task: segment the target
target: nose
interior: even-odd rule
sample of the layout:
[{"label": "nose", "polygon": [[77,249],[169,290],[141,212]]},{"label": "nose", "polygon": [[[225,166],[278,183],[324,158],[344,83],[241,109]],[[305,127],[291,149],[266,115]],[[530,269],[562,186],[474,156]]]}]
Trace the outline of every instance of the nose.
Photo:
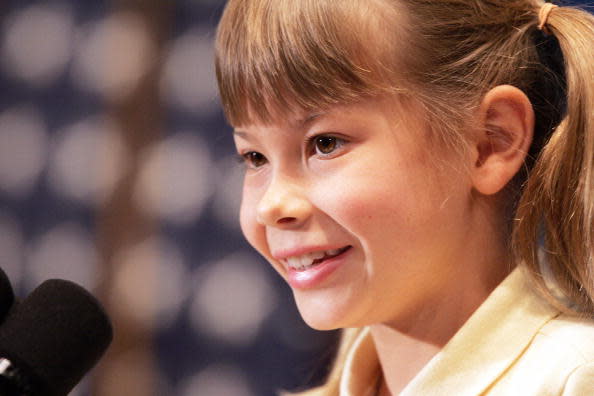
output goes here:
[{"label": "nose", "polygon": [[276,178],[271,181],[258,204],[257,211],[257,222],[266,226],[291,228],[302,224],[311,216],[312,207],[303,190],[298,184],[280,178]]}]

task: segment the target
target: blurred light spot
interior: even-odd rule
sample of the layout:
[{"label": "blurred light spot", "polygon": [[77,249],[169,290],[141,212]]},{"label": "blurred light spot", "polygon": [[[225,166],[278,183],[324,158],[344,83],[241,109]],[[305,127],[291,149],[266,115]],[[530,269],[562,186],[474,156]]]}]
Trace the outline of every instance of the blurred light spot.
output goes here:
[{"label": "blurred light spot", "polygon": [[95,383],[95,390],[96,394],[109,395],[125,395],[127,391],[135,395],[160,395],[156,391],[159,387],[161,377],[158,370],[153,364],[154,358],[149,350],[141,349],[136,350],[131,350],[121,354],[117,355],[112,354],[109,360],[102,361],[102,372],[101,381]]},{"label": "blurred light spot", "polygon": [[28,257],[29,264],[27,268],[27,285],[30,290],[47,279],[54,278],[66,279],[78,283],[90,291],[96,285],[98,272],[98,258],[96,250],[89,234],[82,226],[74,223],[64,223],[53,228],[43,235],[30,247]]},{"label": "blurred light spot", "polygon": [[194,221],[200,216],[205,204],[212,194],[211,175],[213,171],[206,145],[195,134],[187,133],[179,133],[147,149],[142,157],[141,170],[135,192],[135,199],[140,208],[151,214],[178,225],[188,224]]},{"label": "blurred light spot", "polygon": [[239,213],[241,201],[244,170],[243,165],[238,165],[234,157],[224,159],[218,168],[221,176],[216,178],[222,182],[216,183],[216,190],[213,202],[213,210],[219,221],[231,228],[239,230]]},{"label": "blurred light spot", "polygon": [[8,216],[0,214],[0,268],[6,273],[12,284],[15,290],[20,288],[23,274],[23,256],[24,252],[23,247],[24,243],[22,233],[18,222]]},{"label": "blurred light spot", "polygon": [[109,197],[126,168],[126,148],[116,125],[109,119],[98,117],[88,119],[67,127],[58,137],[50,161],[49,178],[52,189],[61,195],[87,203],[94,204],[99,204]]},{"label": "blurred light spot", "polygon": [[176,39],[167,53],[166,58],[162,83],[162,89],[167,100],[174,106],[179,106],[187,111],[205,114],[212,112],[218,107],[216,79],[214,68],[214,56],[212,34],[208,30],[194,29]]},{"label": "blurred light spot", "polygon": [[231,343],[245,345],[252,341],[256,335],[262,323],[277,304],[277,298],[261,265],[248,254],[238,253],[227,257],[216,263],[198,269],[195,282],[196,288],[195,296],[190,308],[190,315],[193,326],[198,330]]},{"label": "blurred light spot", "polygon": [[6,24],[2,46],[2,57],[5,67],[13,74],[35,85],[44,85],[51,82],[63,72],[65,66],[69,60],[72,43],[73,23],[70,9],[46,5],[34,5],[19,11],[10,17]]},{"label": "blurred light spot", "polygon": [[73,73],[74,80],[84,88],[102,95],[109,99],[116,100],[122,99],[132,91],[151,66],[155,57],[155,50],[148,33],[146,25],[140,17],[130,12],[118,12],[91,26],[86,33],[82,35],[82,39],[77,46]]},{"label": "blurred light spot", "polygon": [[254,395],[249,391],[249,384],[244,374],[237,368],[232,366],[218,365],[211,365],[202,371],[186,380],[186,381],[181,387],[181,392],[177,392],[183,396],[250,396]]},{"label": "blurred light spot", "polygon": [[173,244],[163,239],[151,238],[120,253],[115,260],[116,273],[112,293],[113,305],[118,309],[122,309],[122,314],[130,316],[146,328],[165,328],[173,322],[179,313],[181,306],[187,297],[190,285],[182,255]]},{"label": "blurred light spot", "polygon": [[46,128],[40,114],[31,107],[21,107],[7,110],[0,115],[0,188],[11,195],[20,197],[30,192],[45,164],[47,153],[47,139]]}]

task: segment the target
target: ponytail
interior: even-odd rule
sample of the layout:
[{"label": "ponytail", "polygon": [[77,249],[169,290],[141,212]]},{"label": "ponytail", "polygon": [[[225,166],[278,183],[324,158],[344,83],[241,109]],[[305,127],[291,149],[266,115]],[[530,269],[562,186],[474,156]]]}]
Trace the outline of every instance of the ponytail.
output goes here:
[{"label": "ponytail", "polygon": [[[594,143],[594,17],[586,12],[567,7],[553,9],[549,16],[546,27],[549,34],[555,35],[563,54],[566,87],[565,98],[566,114],[542,148],[530,173],[517,209],[517,222],[514,233],[514,248],[517,258],[531,270],[536,286],[555,305],[569,311],[594,314]],[[565,298],[569,299],[571,307],[562,306],[545,283],[546,273],[550,274]]]}]

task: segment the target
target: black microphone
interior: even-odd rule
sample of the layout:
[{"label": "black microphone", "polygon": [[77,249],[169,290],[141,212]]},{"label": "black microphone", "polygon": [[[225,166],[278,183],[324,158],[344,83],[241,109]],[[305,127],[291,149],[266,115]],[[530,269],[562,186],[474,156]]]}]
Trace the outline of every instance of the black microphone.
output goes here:
[{"label": "black microphone", "polygon": [[0,328],[0,396],[66,396],[90,369],[96,364],[111,342],[113,335],[111,323],[98,301],[85,289],[70,281],[54,279],[45,281],[17,306],[12,310]]},{"label": "black microphone", "polygon": [[10,282],[5,272],[0,268],[0,322],[2,322],[14,303],[14,295],[12,287]]}]

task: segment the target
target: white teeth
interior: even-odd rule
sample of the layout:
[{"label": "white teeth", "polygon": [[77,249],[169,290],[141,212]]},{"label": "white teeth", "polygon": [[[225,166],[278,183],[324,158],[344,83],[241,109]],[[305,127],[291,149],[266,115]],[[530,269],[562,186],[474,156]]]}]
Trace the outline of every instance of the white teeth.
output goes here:
[{"label": "white teeth", "polygon": [[304,270],[312,266],[314,260],[322,258],[326,256],[334,256],[340,253],[342,249],[336,249],[332,250],[324,251],[319,251],[307,253],[300,256],[294,256],[286,258],[285,261],[289,267],[299,270]]},{"label": "white teeth", "polygon": [[326,252],[320,251],[316,252],[312,252],[303,256],[304,257],[306,256],[313,261],[313,260],[323,258],[326,254]]}]

